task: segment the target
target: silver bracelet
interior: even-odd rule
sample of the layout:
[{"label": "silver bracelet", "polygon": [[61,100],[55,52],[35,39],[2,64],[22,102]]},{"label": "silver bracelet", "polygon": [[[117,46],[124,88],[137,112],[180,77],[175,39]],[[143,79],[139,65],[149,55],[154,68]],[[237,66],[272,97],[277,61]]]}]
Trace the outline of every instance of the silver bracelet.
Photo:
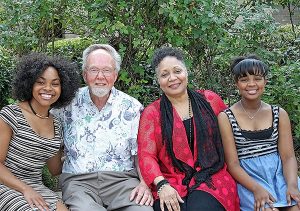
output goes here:
[{"label": "silver bracelet", "polygon": [[169,185],[169,183],[165,183],[167,184],[163,184],[159,189],[157,192],[158,196],[159,195],[161,191],[165,186]]}]

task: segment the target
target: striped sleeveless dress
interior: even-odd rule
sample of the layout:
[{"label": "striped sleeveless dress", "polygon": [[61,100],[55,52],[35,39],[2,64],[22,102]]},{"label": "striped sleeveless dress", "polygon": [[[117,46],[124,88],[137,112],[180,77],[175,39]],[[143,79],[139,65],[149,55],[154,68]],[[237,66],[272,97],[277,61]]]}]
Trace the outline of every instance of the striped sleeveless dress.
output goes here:
[{"label": "striped sleeveless dress", "polygon": [[[56,154],[61,146],[62,138],[61,126],[58,119],[54,118],[55,137],[51,139],[45,138],[40,136],[32,130],[22,113],[21,108],[17,105],[9,105],[2,108],[0,112],[0,118],[12,128],[13,134],[9,146],[5,162],[5,166],[18,178],[30,186],[42,195],[45,200],[49,205],[51,211],[56,210],[56,204],[59,198],[55,193],[43,185],[42,178],[42,169],[48,159]],[[23,195],[23,194],[0,183],[0,211],[27,211],[32,210]]]},{"label": "striped sleeveless dress", "polygon": [[[249,131],[241,129],[233,113],[229,108],[224,111],[228,117],[231,124],[240,165],[248,174],[252,178],[269,192],[276,200],[273,207],[285,207],[289,206],[286,199],[286,192],[287,186],[284,178],[281,160],[279,155],[277,146],[278,142],[279,107],[271,105],[273,119],[272,126],[267,129],[256,131]],[[237,184],[240,201],[240,207],[242,211],[253,211],[254,207],[254,198],[253,193],[241,185]],[[300,181],[298,177],[298,187],[300,187]],[[292,200],[292,205],[296,205],[296,202]],[[269,207],[266,203],[265,207]]]}]

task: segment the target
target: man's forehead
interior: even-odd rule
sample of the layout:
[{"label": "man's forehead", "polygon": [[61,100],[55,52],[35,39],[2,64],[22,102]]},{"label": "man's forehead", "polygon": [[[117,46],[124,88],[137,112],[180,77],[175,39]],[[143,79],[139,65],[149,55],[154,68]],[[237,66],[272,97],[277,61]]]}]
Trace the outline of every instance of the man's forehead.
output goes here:
[{"label": "man's forehead", "polygon": [[102,49],[98,49],[90,53],[87,59],[88,61],[89,62],[93,60],[112,60],[113,63],[114,59],[113,58],[106,50]]},{"label": "man's forehead", "polygon": [[92,51],[89,56],[92,55],[102,55],[100,54],[105,55],[111,56],[109,52],[108,52],[104,49],[99,49]]},{"label": "man's forehead", "polygon": [[115,62],[113,58],[106,50],[102,49],[98,49],[90,53],[87,59],[87,66],[90,67],[99,67],[97,66],[106,67],[113,67],[115,66]]}]

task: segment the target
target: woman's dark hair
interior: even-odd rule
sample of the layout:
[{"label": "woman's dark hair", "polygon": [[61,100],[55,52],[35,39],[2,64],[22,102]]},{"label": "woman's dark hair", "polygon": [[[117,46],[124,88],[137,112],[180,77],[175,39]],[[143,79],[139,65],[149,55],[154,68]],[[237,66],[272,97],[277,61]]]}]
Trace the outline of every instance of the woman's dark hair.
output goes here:
[{"label": "woman's dark hair", "polygon": [[51,57],[41,53],[32,53],[22,57],[17,65],[14,79],[12,85],[13,89],[12,90],[13,97],[17,100],[22,101],[27,101],[32,98],[32,94],[33,86],[36,81],[43,73],[48,67],[52,67],[56,69],[58,73],[60,79],[61,87],[61,94],[59,98],[56,102],[51,105],[52,108],[59,108],[64,106],[71,102],[80,86],[80,79],[77,65],[74,64],[61,57]]},{"label": "woman's dark hair", "polygon": [[256,55],[251,55],[247,56],[241,56],[234,58],[231,64],[230,68],[232,72],[235,82],[237,82],[239,78],[244,77],[248,74],[247,73],[251,75],[260,75],[264,77],[268,74],[269,69],[267,65],[260,60]]},{"label": "woman's dark hair", "polygon": [[169,47],[164,47],[157,49],[154,53],[151,65],[155,70],[159,64],[165,57],[170,56],[175,57],[184,64],[184,57],[182,51],[177,48]]}]

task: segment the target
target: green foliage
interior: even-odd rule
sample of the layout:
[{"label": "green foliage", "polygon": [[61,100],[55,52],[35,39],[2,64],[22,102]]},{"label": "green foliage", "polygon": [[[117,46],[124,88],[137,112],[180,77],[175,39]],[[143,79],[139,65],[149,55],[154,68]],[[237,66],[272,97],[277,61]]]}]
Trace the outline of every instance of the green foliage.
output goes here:
[{"label": "green foliage", "polygon": [[[296,40],[293,35],[293,29],[292,27],[289,23],[288,25],[278,26],[276,28],[269,37],[266,41],[268,51],[272,53],[267,56],[263,58],[269,62],[269,64],[273,65],[284,62],[284,60],[288,59],[291,61],[295,61],[300,58],[299,46],[300,42],[300,37]],[[300,32],[300,26],[294,26],[294,31],[298,33]],[[298,51],[298,55],[297,57],[297,53]]]},{"label": "green foliage", "polygon": [[293,62],[295,63],[290,63],[283,66],[274,66],[271,71],[268,84],[267,83],[266,92],[263,99],[270,104],[276,104],[280,106],[285,109],[288,113],[291,121],[295,138],[298,144],[300,144],[300,84],[300,62]]},{"label": "green foliage", "polygon": [[47,51],[49,54],[65,56],[64,57],[69,59],[75,62],[79,65],[80,64],[82,64],[82,51],[90,45],[95,43],[95,40],[94,40],[90,38],[70,38],[72,39],[68,39],[58,40],[52,43],[48,43],[47,47]]},{"label": "green foliage", "polygon": [[[157,90],[155,83],[155,76],[147,67],[155,48],[165,45],[170,45],[180,47],[186,51],[188,66],[191,70],[190,81],[196,88],[210,88],[229,97],[229,91],[225,88],[229,79],[224,80],[224,75],[229,75],[227,69],[228,62],[233,55],[238,55],[250,52],[257,52],[263,55],[270,54],[266,48],[268,36],[275,30],[275,23],[270,14],[265,12],[265,6],[249,7],[231,0],[217,0],[209,1],[205,0],[183,1],[121,1],[115,2],[99,0],[85,5],[86,15],[82,20],[92,33],[90,34],[96,39],[100,34],[104,37],[123,55],[123,66],[117,87],[128,92],[139,99],[146,105],[153,100],[146,88],[151,91]],[[159,96],[157,92],[153,97]],[[243,21],[236,21],[238,19]]]},{"label": "green foliage", "polygon": [[294,39],[298,39],[296,38],[299,37],[299,34],[295,29],[296,26],[294,22],[295,17],[294,19],[295,14],[299,14],[297,12],[299,11],[300,7],[300,1],[298,0],[246,0],[246,3],[249,4],[249,3],[253,5],[259,5],[263,3],[265,3],[274,6],[281,6],[282,8],[287,10],[289,14],[289,19],[291,26],[292,32],[293,37],[294,35]]},{"label": "green foliage", "polygon": [[[20,53],[30,50],[44,51],[45,43],[51,42],[47,46],[47,52],[63,54],[53,45],[58,45],[59,41],[54,42],[55,20],[59,19],[63,29],[72,31],[83,37],[90,37],[93,41],[109,43],[115,47],[121,54],[123,59],[122,69],[116,86],[137,98],[146,105],[160,94],[155,83],[155,75],[149,70],[148,65],[154,50],[163,45],[170,45],[180,47],[186,51],[188,66],[191,70],[190,81],[196,88],[209,88],[220,93],[225,96],[230,96],[231,87],[226,88],[229,80],[228,68],[228,62],[232,56],[253,52],[268,58],[274,58],[274,54],[268,45],[268,39],[273,39],[272,35],[276,27],[275,23],[270,14],[264,5],[237,4],[235,0],[223,0],[153,1],[127,1],[123,0],[117,1],[100,0],[90,1],[74,0],[66,1],[62,0],[58,1],[15,1],[3,0],[4,13],[1,17],[3,30],[1,34],[2,43]],[[59,47],[66,56],[76,61],[80,61],[78,56],[71,54],[80,50],[71,48],[69,54],[67,45]]]},{"label": "green foliage", "polygon": [[[80,25],[80,17],[81,13],[80,6],[82,4],[76,4],[81,1],[75,0],[41,0],[37,1],[27,0],[18,0],[14,1],[8,0],[2,0],[0,6],[0,44],[9,49],[13,49],[19,56],[33,50],[42,52],[46,51],[46,47],[49,42],[54,40],[56,36],[61,36],[62,32],[67,30],[71,23],[75,25],[74,17],[76,17],[76,23]],[[73,6],[74,10],[70,10]]]},{"label": "green foliage", "polygon": [[1,47],[0,48],[0,108],[1,108],[5,105],[9,104],[9,100],[11,87],[11,83],[13,70],[15,63],[15,58],[13,57],[11,52]]},{"label": "green foliage", "polygon": [[[286,24],[288,25],[282,25],[277,27],[277,31],[280,36],[280,40],[284,41],[287,44],[292,44],[295,40],[295,39],[292,33],[291,34],[292,30],[292,25],[290,24]],[[300,34],[300,26],[298,25],[299,26],[295,26],[295,32],[298,34]],[[283,36],[284,35],[286,36]]]},{"label": "green foliage", "polygon": [[48,169],[46,165],[44,167],[43,166],[42,177],[44,185],[48,187],[49,188],[54,191],[58,191],[59,187],[58,186],[58,177],[56,177],[52,176]]},{"label": "green foliage", "polygon": [[296,39],[294,39],[292,31],[295,32],[300,35],[300,24],[299,26],[295,26],[293,29],[290,24],[288,25],[278,27],[277,34],[276,32],[277,43],[276,47],[273,48],[277,50],[277,51],[283,53],[282,63],[287,62],[287,60],[296,62],[298,60],[299,62],[300,56],[300,36]]}]

